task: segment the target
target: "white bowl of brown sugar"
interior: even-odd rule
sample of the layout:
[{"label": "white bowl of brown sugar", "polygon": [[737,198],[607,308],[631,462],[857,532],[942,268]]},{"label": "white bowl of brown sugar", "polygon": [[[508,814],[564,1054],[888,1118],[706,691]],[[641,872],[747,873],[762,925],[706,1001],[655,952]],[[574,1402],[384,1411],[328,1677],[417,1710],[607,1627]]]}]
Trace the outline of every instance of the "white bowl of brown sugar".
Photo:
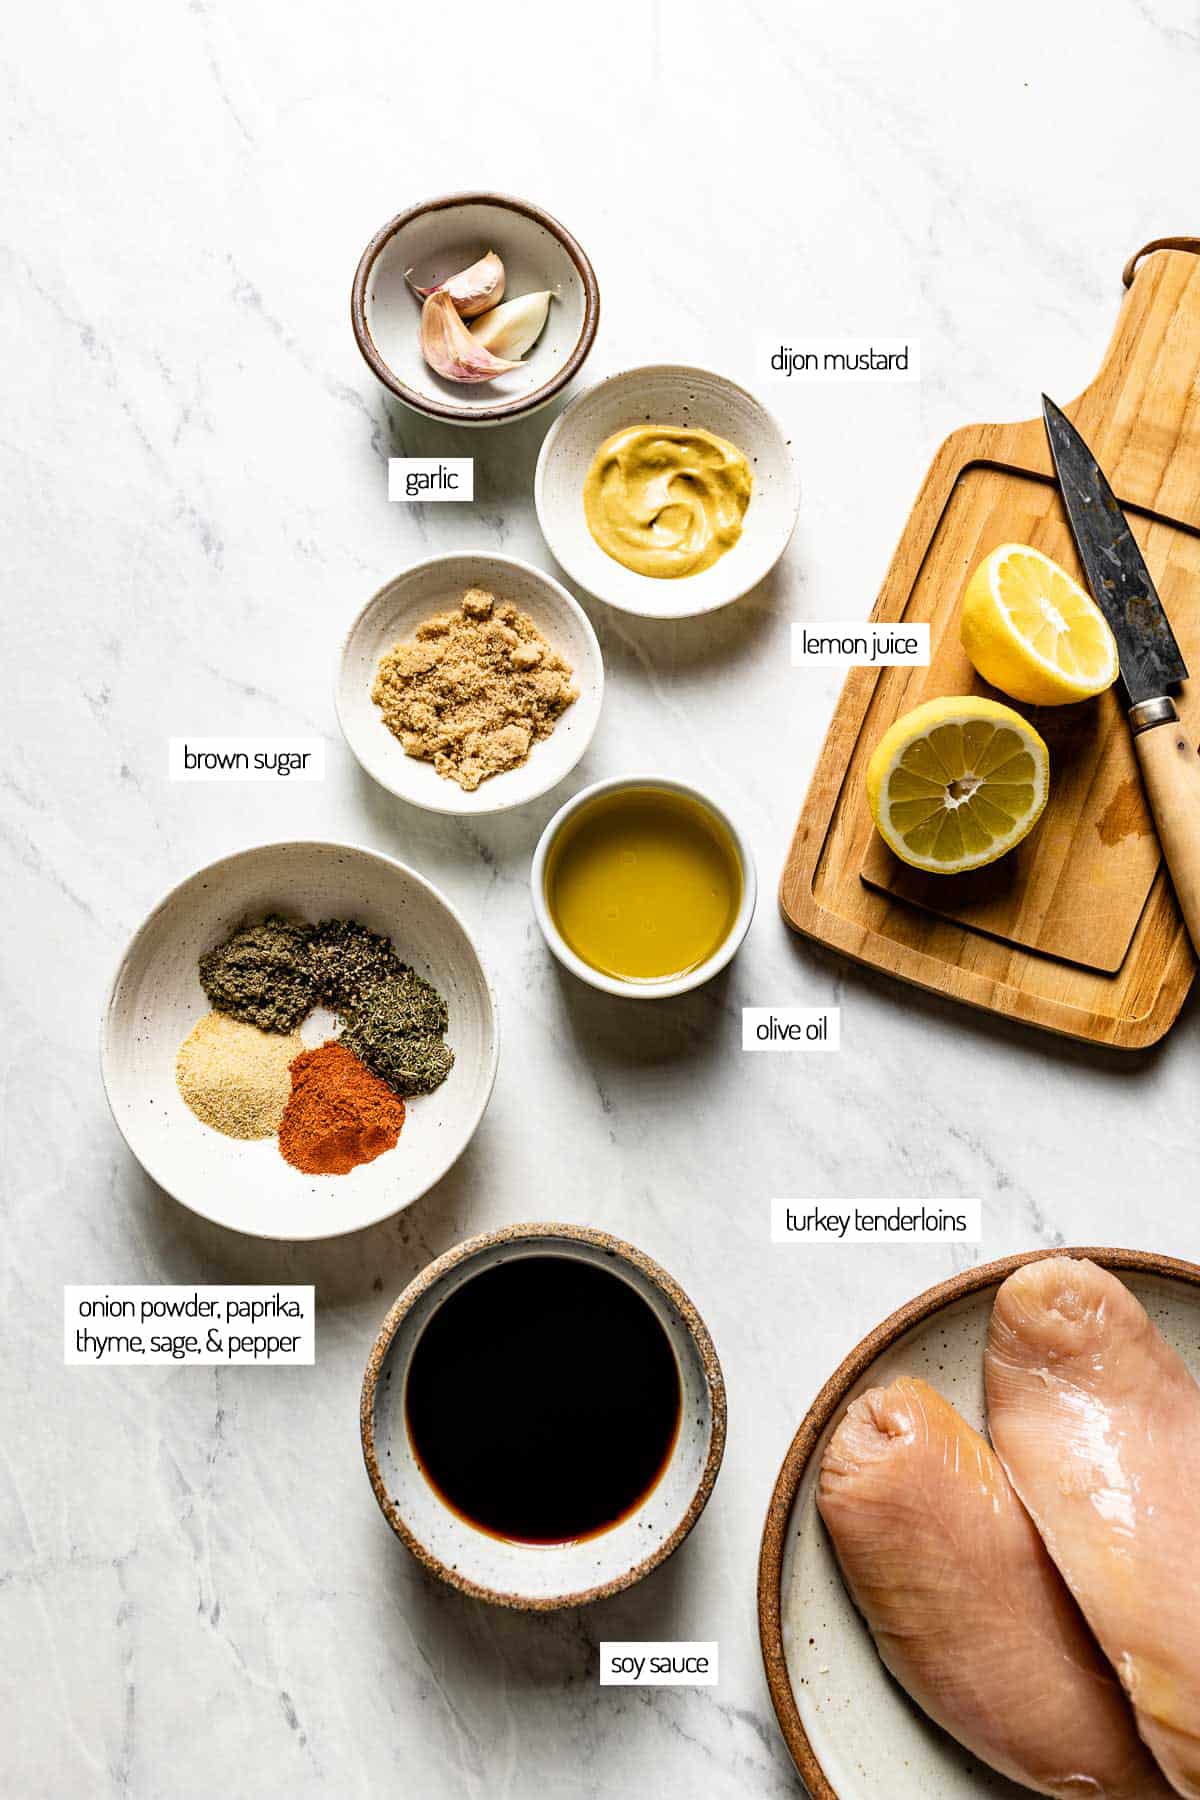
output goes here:
[{"label": "white bowl of brown sugar", "polygon": [[415,806],[446,814],[475,815],[516,808],[549,791],[577,765],[591,741],[600,713],[604,682],[603,660],[594,630],[578,602],[552,577],[526,562],[498,555],[457,553],[409,565],[372,596],[356,618],[343,644],[335,691],[336,709],[347,744],[365,771],[384,788]]}]

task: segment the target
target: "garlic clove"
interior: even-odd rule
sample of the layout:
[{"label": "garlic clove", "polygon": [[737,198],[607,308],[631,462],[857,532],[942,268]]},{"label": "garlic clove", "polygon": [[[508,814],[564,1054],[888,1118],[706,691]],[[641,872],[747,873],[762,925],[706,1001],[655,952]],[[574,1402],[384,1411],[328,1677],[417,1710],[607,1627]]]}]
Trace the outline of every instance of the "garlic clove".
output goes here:
[{"label": "garlic clove", "polygon": [[521,296],[491,309],[476,320],[469,330],[474,341],[498,356],[522,358],[534,344],[544,328],[552,296],[549,290]]},{"label": "garlic clove", "polygon": [[505,286],[505,271],[502,261],[494,251],[490,251],[468,268],[442,282],[426,287],[419,286],[411,280],[411,270],[405,272],[405,280],[423,301],[440,292],[448,293],[461,317],[473,318],[496,306],[502,298]]},{"label": "garlic clove", "polygon": [[500,358],[474,340],[456,309],[454,301],[445,290],[437,290],[426,298],[422,309],[420,333],[421,349],[427,363],[438,374],[449,380],[462,383],[484,382],[521,365],[517,362]]}]

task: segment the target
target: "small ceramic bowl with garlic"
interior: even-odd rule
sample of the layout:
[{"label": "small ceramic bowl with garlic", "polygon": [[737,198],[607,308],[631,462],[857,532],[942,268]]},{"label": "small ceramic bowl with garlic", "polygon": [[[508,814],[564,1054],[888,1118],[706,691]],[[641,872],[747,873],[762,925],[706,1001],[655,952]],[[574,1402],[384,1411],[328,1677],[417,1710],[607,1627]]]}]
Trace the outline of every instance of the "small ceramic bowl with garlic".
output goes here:
[{"label": "small ceramic bowl with garlic", "polygon": [[523,200],[490,193],[466,193],[423,202],[398,215],[375,234],[360,259],[352,290],[352,324],[361,355],[384,387],[409,408],[432,419],[470,426],[494,425],[523,417],[545,405],[567,386],[590,353],[599,320],[599,291],[591,263],[573,236],[545,211]]}]

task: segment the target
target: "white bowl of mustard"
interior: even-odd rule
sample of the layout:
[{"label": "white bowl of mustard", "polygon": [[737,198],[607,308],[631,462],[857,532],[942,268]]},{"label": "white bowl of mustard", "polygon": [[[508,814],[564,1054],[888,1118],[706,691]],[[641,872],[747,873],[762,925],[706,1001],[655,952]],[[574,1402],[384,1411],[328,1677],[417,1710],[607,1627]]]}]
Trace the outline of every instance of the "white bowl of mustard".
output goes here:
[{"label": "white bowl of mustard", "polygon": [[770,572],[788,547],[798,513],[799,485],[788,443],[778,422],[756,398],[729,379],[705,370],[677,365],[652,365],[613,375],[582,394],[565,409],[547,434],[537,464],[534,489],[539,524],[556,561],[579,586],[620,610],[648,617],[675,618],[703,614],[741,598]]},{"label": "white bowl of mustard", "polygon": [[530,871],[534,912],[549,949],[565,968],[597,989],[626,998],[659,999],[680,995],[704,984],[730,963],[750,927],[756,904],[756,871],[749,843],[725,810],[703,792],[683,782],[656,774],[608,779],[585,788],[554,814],[538,842]]}]

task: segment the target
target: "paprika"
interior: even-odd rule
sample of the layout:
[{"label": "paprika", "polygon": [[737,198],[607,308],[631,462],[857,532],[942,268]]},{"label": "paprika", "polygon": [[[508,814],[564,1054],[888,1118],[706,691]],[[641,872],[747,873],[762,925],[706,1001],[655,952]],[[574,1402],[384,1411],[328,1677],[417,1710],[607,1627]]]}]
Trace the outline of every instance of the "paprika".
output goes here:
[{"label": "paprika", "polygon": [[279,1127],[279,1148],[286,1161],[307,1174],[344,1174],[396,1146],[405,1118],[405,1102],[338,1040],[331,1040],[296,1057],[290,1064],[292,1090]]}]

